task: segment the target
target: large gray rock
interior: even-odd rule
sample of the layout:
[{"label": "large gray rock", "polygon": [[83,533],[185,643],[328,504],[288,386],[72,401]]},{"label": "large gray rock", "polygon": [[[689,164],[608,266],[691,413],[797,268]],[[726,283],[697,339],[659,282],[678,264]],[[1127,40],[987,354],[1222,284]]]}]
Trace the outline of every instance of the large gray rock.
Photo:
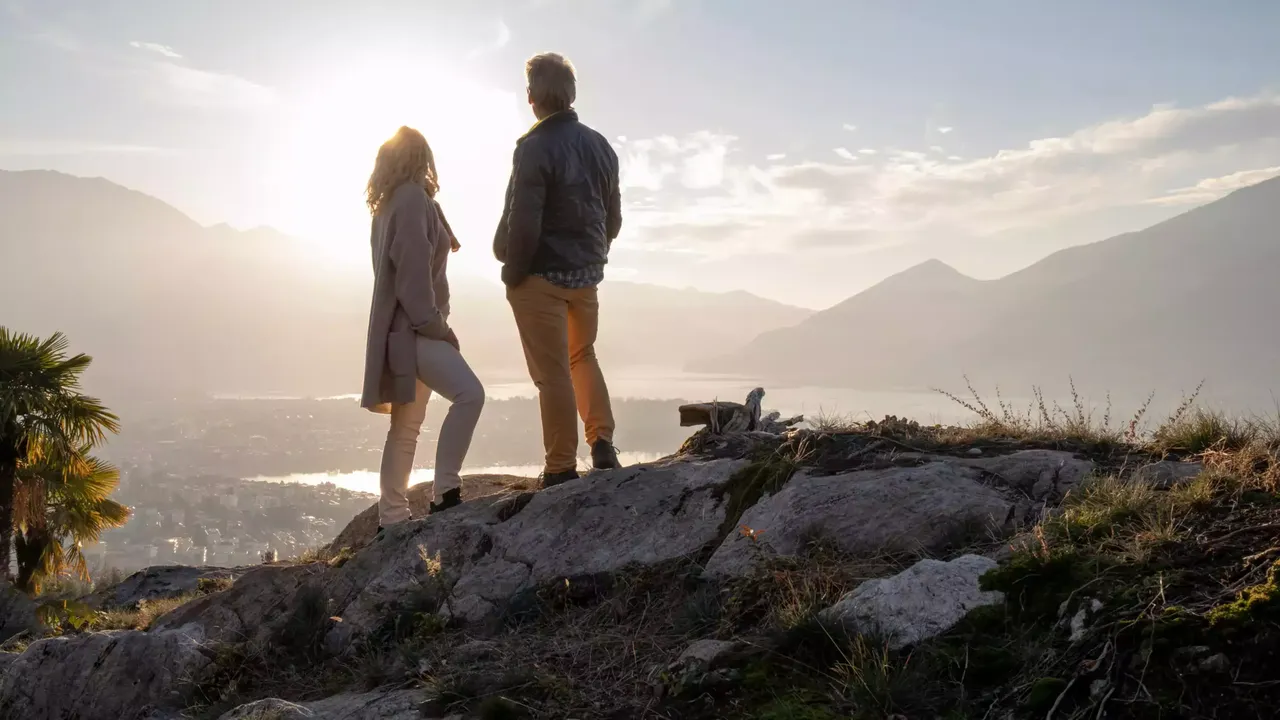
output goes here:
[{"label": "large gray rock", "polygon": [[1145,483],[1160,489],[1167,489],[1191,482],[1205,470],[1203,464],[1198,462],[1183,462],[1163,460],[1144,465],[1137,469],[1131,477],[1134,482]]},{"label": "large gray rock", "polygon": [[936,462],[916,467],[866,471],[817,478],[800,473],[776,494],[765,498],[744,513],[739,523],[759,533],[755,540],[735,532],[716,550],[706,569],[714,577],[738,577],[748,574],[758,558],[772,556],[798,556],[813,540],[821,540],[846,553],[862,555],[884,552],[933,552],[986,529],[1004,527],[1015,508],[1007,492],[980,483],[977,470],[952,462]]},{"label": "large gray rock", "polygon": [[1004,594],[994,591],[981,591],[979,583],[980,576],[998,566],[994,560],[976,555],[966,555],[950,561],[922,560],[898,575],[864,582],[834,605],[820,613],[820,618],[830,623],[841,625],[852,631],[882,639],[895,649],[919,643],[951,629],[974,608],[1002,603]]},{"label": "large gray rock", "polygon": [[205,640],[198,626],[164,632],[121,631],[42,639],[30,645],[23,653],[0,666],[0,718],[58,718],[64,720],[134,720],[161,717],[187,705],[187,694],[211,671],[212,661],[202,650]]},{"label": "large gray rock", "polygon": [[263,566],[244,574],[230,590],[193,601],[157,621],[158,630],[198,623],[213,641],[271,641],[302,607],[322,603],[311,615],[338,618],[325,628],[325,648],[340,653],[353,639],[372,632],[402,611],[437,612],[464,622],[490,618],[516,596],[542,583],[661,563],[694,555],[717,543],[725,508],[717,492],[746,461],[736,460],[691,462],[670,460],[590,475],[537,493],[501,493],[471,501],[449,511],[391,527],[341,565]]},{"label": "large gray rock", "polygon": [[233,580],[246,572],[249,568],[231,568],[176,566],[153,566],[135,573],[116,585],[96,591],[84,599],[91,607],[110,609],[137,607],[140,602],[172,598],[197,592],[200,588],[201,581],[220,581]]},{"label": "large gray rock", "polygon": [[20,634],[39,635],[44,629],[36,614],[37,605],[29,596],[6,582],[0,581],[0,644]]},{"label": "large gray rock", "polygon": [[[480,474],[461,477],[461,491],[464,498],[472,500],[493,495],[516,493],[535,490],[539,481],[533,478],[504,475]],[[376,501],[350,521],[328,547],[332,551],[347,548],[358,550],[373,541],[379,526],[378,505]],[[431,483],[427,482],[411,486],[407,494],[412,515],[416,518],[426,518],[428,514],[432,490]]]},{"label": "large gray rock", "polygon": [[[544,491],[495,503],[496,515],[486,521],[479,535],[469,534],[460,552],[445,553],[446,557],[461,557],[456,578],[444,571],[445,615],[464,621],[476,621],[489,617],[519,593],[538,585],[563,579],[615,572],[631,566],[653,565],[694,555],[717,541],[724,511],[715,491],[746,463],[737,459],[702,462],[665,461],[587,476]],[[343,613],[344,623],[366,628],[385,599],[405,595],[405,574],[369,583],[357,574],[351,580],[362,591]],[[431,554],[439,545],[426,542],[423,546]]]},{"label": "large gray rock", "polygon": [[239,707],[222,715],[218,720],[419,720],[423,717],[419,708],[424,699],[422,692],[413,690],[391,690],[358,694],[350,693],[338,695],[315,702],[297,704],[273,698],[262,700]]},{"label": "large gray rock", "polygon": [[315,582],[330,569],[322,564],[294,566],[261,566],[246,573],[228,590],[196,599],[157,619],[151,627],[156,630],[170,630],[196,624],[211,642],[238,642],[253,639],[265,639],[289,617],[296,607],[295,599],[301,589],[309,582]]},{"label": "large gray rock", "polygon": [[1095,472],[1095,464],[1091,461],[1077,458],[1069,452],[1038,449],[1020,451],[1006,455],[977,459],[966,459],[959,462],[990,474],[997,483],[1015,490],[1035,501],[1059,501]]},{"label": "large gray rock", "polygon": [[604,479],[585,478],[538,493],[520,514],[494,531],[494,555],[528,566],[533,583],[543,583],[569,577],[611,572],[633,565],[651,565],[691,555],[717,540],[724,513],[723,502],[715,494],[746,462],[727,460],[703,462],[666,462],[616,471]]}]

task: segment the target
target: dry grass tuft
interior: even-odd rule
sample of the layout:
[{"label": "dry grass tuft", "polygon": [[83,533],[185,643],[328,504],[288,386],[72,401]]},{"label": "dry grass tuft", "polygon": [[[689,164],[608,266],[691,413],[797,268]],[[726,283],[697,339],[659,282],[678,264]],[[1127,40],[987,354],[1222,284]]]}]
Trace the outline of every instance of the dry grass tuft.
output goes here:
[{"label": "dry grass tuft", "polygon": [[136,609],[111,610],[102,612],[92,626],[96,630],[145,630],[151,627],[155,620],[185,604],[202,596],[203,593],[195,592],[174,597],[140,602]]},{"label": "dry grass tuft", "polygon": [[1150,396],[1128,421],[1121,425],[1113,424],[1111,401],[1109,394],[1100,418],[1087,404],[1075,387],[1074,381],[1069,381],[1072,399],[1071,408],[1064,408],[1056,402],[1046,402],[1042,389],[1033,385],[1030,405],[1025,409],[1019,409],[1004,400],[997,387],[995,409],[984,400],[966,376],[965,382],[971,397],[966,399],[948,391],[934,390],[977,416],[977,422],[970,427],[961,429],[960,438],[964,436],[1045,441],[1064,441],[1099,446],[1111,446],[1136,442],[1141,438],[1144,419],[1154,395]]}]

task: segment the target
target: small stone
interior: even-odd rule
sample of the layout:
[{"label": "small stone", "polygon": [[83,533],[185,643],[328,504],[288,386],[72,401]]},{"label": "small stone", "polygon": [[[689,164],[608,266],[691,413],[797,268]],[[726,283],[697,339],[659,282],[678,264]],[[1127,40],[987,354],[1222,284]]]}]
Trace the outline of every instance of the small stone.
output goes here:
[{"label": "small stone", "polygon": [[1204,672],[1220,674],[1225,674],[1230,672],[1230,662],[1227,656],[1223,653],[1218,653],[1202,660],[1198,664],[1199,669]]},{"label": "small stone", "polygon": [[922,560],[896,576],[866,581],[835,604],[819,614],[820,618],[857,632],[885,638],[894,650],[932,638],[954,627],[973,609],[1003,603],[1004,593],[980,590],[980,577],[998,565],[994,560],[979,555],[966,555],[949,562]]},{"label": "small stone", "polygon": [[491,659],[498,654],[498,646],[494,642],[482,640],[473,640],[456,647],[451,656],[451,662],[465,664]]},{"label": "small stone", "polygon": [[978,457],[983,455],[983,449],[975,447],[971,448],[967,451],[967,455],[971,457]]},{"label": "small stone", "polygon": [[[1098,599],[1086,599],[1080,605],[1076,612],[1066,624],[1070,630],[1070,641],[1074,643],[1084,638],[1088,629],[1088,622],[1096,613],[1102,609],[1103,605]],[[1065,620],[1065,615],[1069,608],[1068,601],[1064,601],[1059,608],[1059,618]]]},{"label": "small stone", "polygon": [[702,639],[694,642],[684,650],[673,665],[673,667],[683,667],[696,663],[707,669],[715,667],[729,655],[741,648],[742,644],[738,642],[710,639]]}]

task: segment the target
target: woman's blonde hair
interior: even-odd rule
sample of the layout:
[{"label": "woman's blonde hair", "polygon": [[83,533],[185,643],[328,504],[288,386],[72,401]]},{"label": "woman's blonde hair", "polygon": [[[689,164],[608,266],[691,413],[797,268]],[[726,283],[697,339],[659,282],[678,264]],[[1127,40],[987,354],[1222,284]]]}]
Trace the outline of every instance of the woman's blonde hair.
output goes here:
[{"label": "woman's blonde hair", "polygon": [[414,183],[423,187],[429,197],[434,198],[439,188],[436,168],[432,149],[420,131],[402,125],[393,137],[382,144],[378,151],[373,171],[370,176],[366,191],[366,202],[372,214],[376,214],[391,195],[401,184]]}]

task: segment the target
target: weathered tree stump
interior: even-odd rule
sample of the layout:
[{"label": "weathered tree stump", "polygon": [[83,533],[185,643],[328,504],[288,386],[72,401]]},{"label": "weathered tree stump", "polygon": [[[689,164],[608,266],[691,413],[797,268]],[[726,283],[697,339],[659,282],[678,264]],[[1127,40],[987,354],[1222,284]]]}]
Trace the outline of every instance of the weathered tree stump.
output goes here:
[{"label": "weathered tree stump", "polygon": [[705,457],[747,457],[757,449],[780,443],[792,428],[804,420],[803,416],[782,419],[780,413],[773,411],[762,417],[761,403],[766,391],[758,387],[750,392],[745,403],[725,402],[716,401],[679,406],[680,426],[704,426],[685,441],[678,454]]},{"label": "weathered tree stump", "polygon": [[761,388],[756,388],[749,393],[745,404],[715,401],[707,403],[696,403],[679,406],[680,422],[682,427],[705,425],[710,433],[715,435],[737,432],[747,432],[759,429],[761,418],[761,402],[766,392]]}]

